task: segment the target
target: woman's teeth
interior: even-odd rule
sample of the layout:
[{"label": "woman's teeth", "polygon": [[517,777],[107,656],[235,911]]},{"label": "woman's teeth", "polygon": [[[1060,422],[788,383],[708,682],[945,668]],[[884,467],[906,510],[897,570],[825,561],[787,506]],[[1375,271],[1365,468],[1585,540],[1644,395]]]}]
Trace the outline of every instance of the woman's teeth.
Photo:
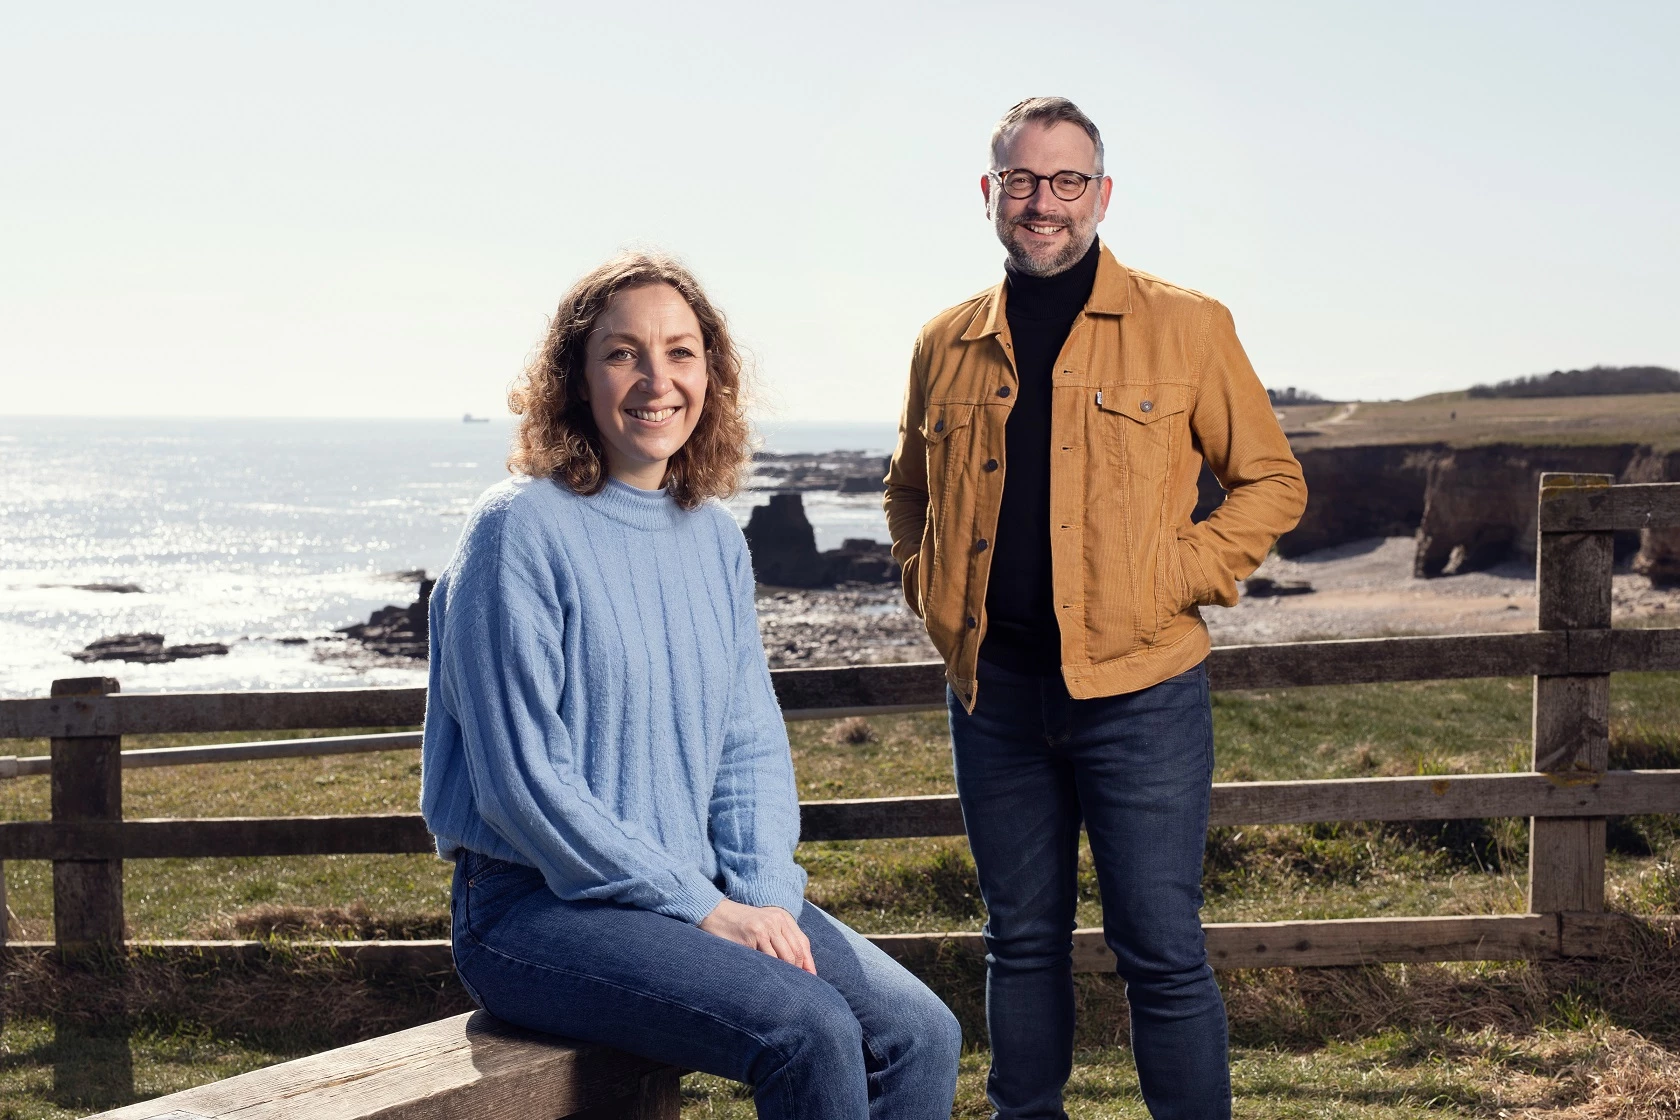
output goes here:
[{"label": "woman's teeth", "polygon": [[660,422],[670,417],[677,410],[673,407],[656,410],[636,409],[628,409],[629,414],[638,419],[650,422]]}]

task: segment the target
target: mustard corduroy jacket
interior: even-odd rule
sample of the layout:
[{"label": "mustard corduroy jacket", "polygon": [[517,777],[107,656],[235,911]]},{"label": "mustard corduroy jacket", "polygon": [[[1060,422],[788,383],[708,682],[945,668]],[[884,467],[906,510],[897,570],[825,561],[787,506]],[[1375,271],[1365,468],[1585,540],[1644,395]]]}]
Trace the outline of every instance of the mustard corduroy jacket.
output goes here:
[{"label": "mustard corduroy jacket", "polygon": [[[1195,666],[1211,645],[1198,605],[1237,603],[1237,582],[1256,569],[1277,538],[1296,524],[1306,504],[1306,484],[1263,388],[1238,341],[1230,312],[1214,299],[1125,267],[1103,246],[1092,294],[1072,328],[1053,369],[1050,489],[1052,574],[1066,687],[1078,699],[1140,690]],[[1002,283],[928,321],[916,341],[895,453],[886,480],[885,509],[907,601],[925,623],[955,692],[972,711],[978,651],[986,633],[986,584],[1007,466],[1004,434],[1017,383]],[[1190,522],[1204,459],[1228,493],[1222,505],[1200,524]]]}]

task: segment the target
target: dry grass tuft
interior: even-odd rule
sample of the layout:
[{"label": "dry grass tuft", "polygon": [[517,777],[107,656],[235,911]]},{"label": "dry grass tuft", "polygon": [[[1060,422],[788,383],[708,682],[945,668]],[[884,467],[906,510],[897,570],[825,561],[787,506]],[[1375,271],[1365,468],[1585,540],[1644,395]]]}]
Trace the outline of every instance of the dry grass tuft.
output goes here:
[{"label": "dry grass tuft", "polygon": [[1564,1108],[1530,1109],[1517,1114],[1527,1120],[1671,1120],[1680,1114],[1680,1057],[1630,1032],[1613,1030],[1602,1033],[1589,1060],[1561,1071],[1557,1079],[1586,1097]]},{"label": "dry grass tuft", "polygon": [[879,741],[877,733],[867,719],[855,716],[842,720],[836,721],[831,728],[827,737],[829,741],[837,745],[859,746]]},{"label": "dry grass tuft", "polygon": [[220,914],[194,927],[194,936],[213,939],[257,939],[282,938],[294,940],[421,940],[444,939],[450,937],[450,918],[446,912],[373,913],[364,902],[356,901],[345,907],[316,907],[293,905],[262,904],[230,913]]},{"label": "dry grass tuft", "polygon": [[255,958],[237,962],[211,956],[164,955],[145,951],[66,961],[41,953],[9,953],[0,976],[0,1007],[46,1019],[100,1029],[189,1024],[233,1038],[282,1038],[317,1049],[334,1047],[472,1009],[472,1004],[450,970],[432,976],[368,975],[335,953],[276,943]]}]

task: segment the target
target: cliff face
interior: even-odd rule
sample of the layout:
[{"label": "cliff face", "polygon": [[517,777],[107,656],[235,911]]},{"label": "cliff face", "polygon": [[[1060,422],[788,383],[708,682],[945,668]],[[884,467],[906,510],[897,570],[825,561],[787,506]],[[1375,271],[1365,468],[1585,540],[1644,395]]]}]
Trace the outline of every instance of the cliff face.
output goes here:
[{"label": "cliff face", "polygon": [[[1278,553],[1286,559],[1361,538],[1417,534],[1415,572],[1420,578],[1482,570],[1512,558],[1533,558],[1536,538],[1535,514],[1540,473],[1551,471],[1611,474],[1619,482],[1680,481],[1680,452],[1658,452],[1644,444],[1540,445],[1505,443],[1455,449],[1444,442],[1353,446],[1297,451],[1309,489],[1309,503],[1298,527],[1278,540]],[[1618,562],[1636,554],[1633,567],[1659,583],[1680,584],[1680,530],[1648,530],[1616,536]],[[1204,518],[1225,496],[1210,472],[1203,470],[1196,520]]]},{"label": "cliff face", "polygon": [[1279,554],[1287,558],[1355,539],[1413,534],[1423,519],[1427,497],[1427,484],[1431,465],[1448,450],[1443,444],[1398,444],[1301,451],[1298,455],[1308,486],[1308,505],[1298,526],[1278,542]]},{"label": "cliff face", "polygon": [[[1426,505],[1419,532],[1415,571],[1420,577],[1483,570],[1511,557],[1533,558],[1536,542],[1536,503],[1540,474],[1547,471],[1607,473],[1621,481],[1641,447],[1631,444],[1566,447],[1543,447],[1497,444],[1454,451],[1431,464]],[[1632,534],[1617,550],[1622,557],[1638,547]]]}]

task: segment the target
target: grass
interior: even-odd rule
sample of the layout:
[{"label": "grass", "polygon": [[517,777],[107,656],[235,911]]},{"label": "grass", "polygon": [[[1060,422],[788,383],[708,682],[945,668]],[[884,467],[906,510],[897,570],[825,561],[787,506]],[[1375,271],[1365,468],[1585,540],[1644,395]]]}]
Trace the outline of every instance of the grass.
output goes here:
[{"label": "grass", "polygon": [[[1493,443],[1564,445],[1643,443],[1665,452],[1680,446],[1680,393],[1563,398],[1509,398],[1473,399],[1461,392],[1430,395],[1410,401],[1362,402],[1350,415],[1339,405],[1295,405],[1282,408],[1285,429],[1294,432],[1313,430],[1319,434],[1295,439],[1296,449],[1404,442],[1442,442],[1458,448]],[[1338,415],[1344,417],[1330,424],[1324,422]]]},{"label": "grass", "polygon": [[[1671,1116],[1636,1100],[1680,1086],[1680,954],[1672,941],[1638,947],[1611,964],[1556,962],[1222,974],[1231,1010],[1239,1115],[1260,1117]],[[382,983],[348,972],[339,961],[286,956],[278,963],[242,972],[135,962],[116,981],[10,962],[0,986],[0,1119],[68,1116],[183,1087],[466,1008],[465,996],[446,978]],[[1218,921],[1441,913],[1502,913],[1522,910],[1527,836],[1519,821],[1406,826],[1371,824],[1220,829],[1209,840],[1206,919]],[[1528,680],[1481,680],[1216,694],[1218,781],[1523,770],[1531,718]],[[236,860],[130,861],[124,872],[133,937],[444,936],[449,867],[429,856],[345,856]],[[406,752],[131,771],[124,776],[129,817],[413,811],[418,789],[417,754]],[[811,843],[800,848],[815,901],[864,931],[975,929],[984,920],[966,847],[960,839]],[[952,790],[944,717],[928,714],[789,726],[802,799],[942,793]],[[1067,1102],[1074,1117],[1144,1116],[1128,1052],[1123,992],[1112,976],[1080,976],[1081,1048]],[[1612,821],[1608,892],[1613,905],[1639,915],[1680,915],[1680,821],[1657,817]],[[1617,674],[1611,686],[1615,764],[1639,768],[1680,765],[1680,674]],[[7,864],[10,904],[31,938],[50,931],[50,870],[44,863]],[[973,962],[946,961],[927,976],[982,1043],[981,976]],[[685,1081],[685,1116],[748,1116],[751,1103],[723,1082],[696,1076]],[[48,816],[47,779],[37,776],[0,785],[0,820]],[[965,1056],[958,1115],[983,1115],[984,1049]],[[1080,924],[1100,925],[1088,853],[1081,882]],[[233,736],[141,736],[124,742],[130,749],[237,738]],[[15,741],[0,750],[44,754],[45,741]]]}]

